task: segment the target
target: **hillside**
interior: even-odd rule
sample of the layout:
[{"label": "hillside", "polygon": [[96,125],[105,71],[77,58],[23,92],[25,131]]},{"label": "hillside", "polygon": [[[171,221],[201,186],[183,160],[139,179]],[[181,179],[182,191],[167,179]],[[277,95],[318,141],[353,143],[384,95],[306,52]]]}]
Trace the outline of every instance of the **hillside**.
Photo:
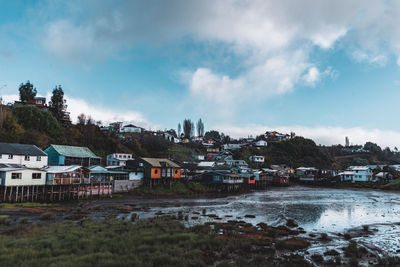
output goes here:
[{"label": "hillside", "polygon": [[115,152],[125,152],[132,153],[135,157],[139,156],[156,157],[166,157],[170,156],[182,161],[184,160],[191,159],[194,154],[202,152],[200,148],[196,147],[179,145],[166,141],[161,137],[143,134],[133,134],[128,138],[122,139],[114,133],[106,132],[101,131],[99,125],[95,124],[90,118],[86,119],[85,117],[77,124],[72,124],[67,127],[63,127],[51,113],[40,109],[32,105],[28,105],[15,107],[10,107],[2,105],[0,111],[0,142],[11,142],[16,143],[35,144],[43,150],[51,144],[60,144],[82,146],[87,146],[95,153],[103,158],[104,163],[106,155]]},{"label": "hillside", "polygon": [[234,157],[238,159],[247,159],[252,155],[258,155],[266,157],[265,158],[264,168],[273,164],[285,164],[292,167],[308,166],[312,166],[320,168],[328,168],[333,164],[333,159],[321,151],[314,141],[301,137],[296,137],[287,141],[275,142],[269,142],[267,147],[263,148],[250,147],[234,152]]}]

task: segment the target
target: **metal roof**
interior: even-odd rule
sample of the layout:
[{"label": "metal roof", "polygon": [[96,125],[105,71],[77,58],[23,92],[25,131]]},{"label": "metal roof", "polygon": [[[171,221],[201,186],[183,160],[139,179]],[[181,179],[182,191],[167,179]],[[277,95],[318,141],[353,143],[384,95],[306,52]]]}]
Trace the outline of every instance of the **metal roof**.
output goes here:
[{"label": "metal roof", "polygon": [[69,157],[86,158],[100,158],[100,157],[95,155],[89,148],[85,147],[72,146],[64,145],[51,145],[51,147],[52,147],[61,155]]},{"label": "metal roof", "polygon": [[168,159],[164,158],[143,158],[141,159],[145,161],[154,167],[163,167],[163,163],[166,163],[167,167],[181,168],[180,167],[180,166],[174,162]]},{"label": "metal roof", "polygon": [[58,173],[73,172],[81,168],[82,168],[82,166],[76,165],[72,165],[68,166],[50,166],[45,169],[47,173]]},{"label": "metal roof", "polygon": [[47,156],[47,154],[41,150],[41,149],[34,145],[23,144],[7,143],[0,143],[0,154],[22,155],[37,156]]}]

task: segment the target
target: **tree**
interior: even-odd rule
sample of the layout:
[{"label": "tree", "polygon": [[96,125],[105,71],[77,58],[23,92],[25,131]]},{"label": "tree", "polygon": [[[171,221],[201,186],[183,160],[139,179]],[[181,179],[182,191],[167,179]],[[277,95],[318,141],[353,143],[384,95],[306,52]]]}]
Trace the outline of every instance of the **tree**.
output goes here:
[{"label": "tree", "polygon": [[76,124],[81,125],[85,125],[86,123],[86,115],[82,113],[82,115],[81,113],[78,117],[78,123]]},{"label": "tree", "polygon": [[206,140],[209,139],[213,139],[217,141],[220,141],[221,140],[221,136],[219,132],[214,130],[210,130],[212,131],[207,131],[204,136],[204,137]]},{"label": "tree", "polygon": [[177,128],[178,132],[178,135],[180,138],[181,134],[182,128],[180,123],[178,123],[178,130]]},{"label": "tree", "polygon": [[22,82],[19,88],[19,90],[20,100],[24,103],[28,103],[33,100],[37,93],[36,87],[35,89],[33,85],[34,84],[31,84],[29,80],[24,84]]},{"label": "tree", "polygon": [[204,124],[201,119],[202,118],[200,118],[197,123],[197,129],[198,137],[202,137],[204,134]]},{"label": "tree", "polygon": [[195,134],[195,127],[194,122],[191,122],[191,130],[190,135],[192,138]]},{"label": "tree", "polygon": [[382,152],[382,149],[376,144],[371,142],[367,142],[364,146],[364,149],[370,151],[371,153],[375,153],[378,154]]},{"label": "tree", "polygon": [[51,100],[49,103],[49,108],[50,110],[58,121],[62,121],[62,120],[65,116],[65,112],[67,107],[66,102],[64,98],[64,93],[62,87],[59,85],[54,88],[52,94]]},{"label": "tree", "polygon": [[184,137],[186,138],[190,138],[192,131],[192,123],[190,119],[185,119],[183,122],[183,129]]}]

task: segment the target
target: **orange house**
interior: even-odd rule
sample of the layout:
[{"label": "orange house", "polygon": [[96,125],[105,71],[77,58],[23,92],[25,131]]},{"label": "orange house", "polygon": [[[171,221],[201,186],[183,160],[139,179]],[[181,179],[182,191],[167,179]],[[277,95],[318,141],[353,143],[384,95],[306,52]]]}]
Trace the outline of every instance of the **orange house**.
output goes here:
[{"label": "orange house", "polygon": [[255,184],[255,176],[250,176],[252,177],[246,177],[245,179],[245,183],[248,184]]},{"label": "orange house", "polygon": [[167,178],[176,179],[181,179],[181,167],[177,164],[169,159],[161,158],[139,158],[135,160],[127,162],[127,167],[142,171],[144,174],[144,179],[148,180],[157,179],[169,179]]}]

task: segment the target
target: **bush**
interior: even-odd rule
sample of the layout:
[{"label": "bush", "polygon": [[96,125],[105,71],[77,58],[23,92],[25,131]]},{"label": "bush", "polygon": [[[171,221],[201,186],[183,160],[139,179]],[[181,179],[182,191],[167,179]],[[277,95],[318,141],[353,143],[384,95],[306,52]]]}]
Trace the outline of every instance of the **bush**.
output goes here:
[{"label": "bush", "polygon": [[10,225],[11,224],[11,220],[8,215],[0,215],[0,224],[6,225]]},{"label": "bush", "polygon": [[43,220],[52,220],[56,218],[56,214],[52,212],[46,212],[42,214],[41,213],[40,219]]}]

